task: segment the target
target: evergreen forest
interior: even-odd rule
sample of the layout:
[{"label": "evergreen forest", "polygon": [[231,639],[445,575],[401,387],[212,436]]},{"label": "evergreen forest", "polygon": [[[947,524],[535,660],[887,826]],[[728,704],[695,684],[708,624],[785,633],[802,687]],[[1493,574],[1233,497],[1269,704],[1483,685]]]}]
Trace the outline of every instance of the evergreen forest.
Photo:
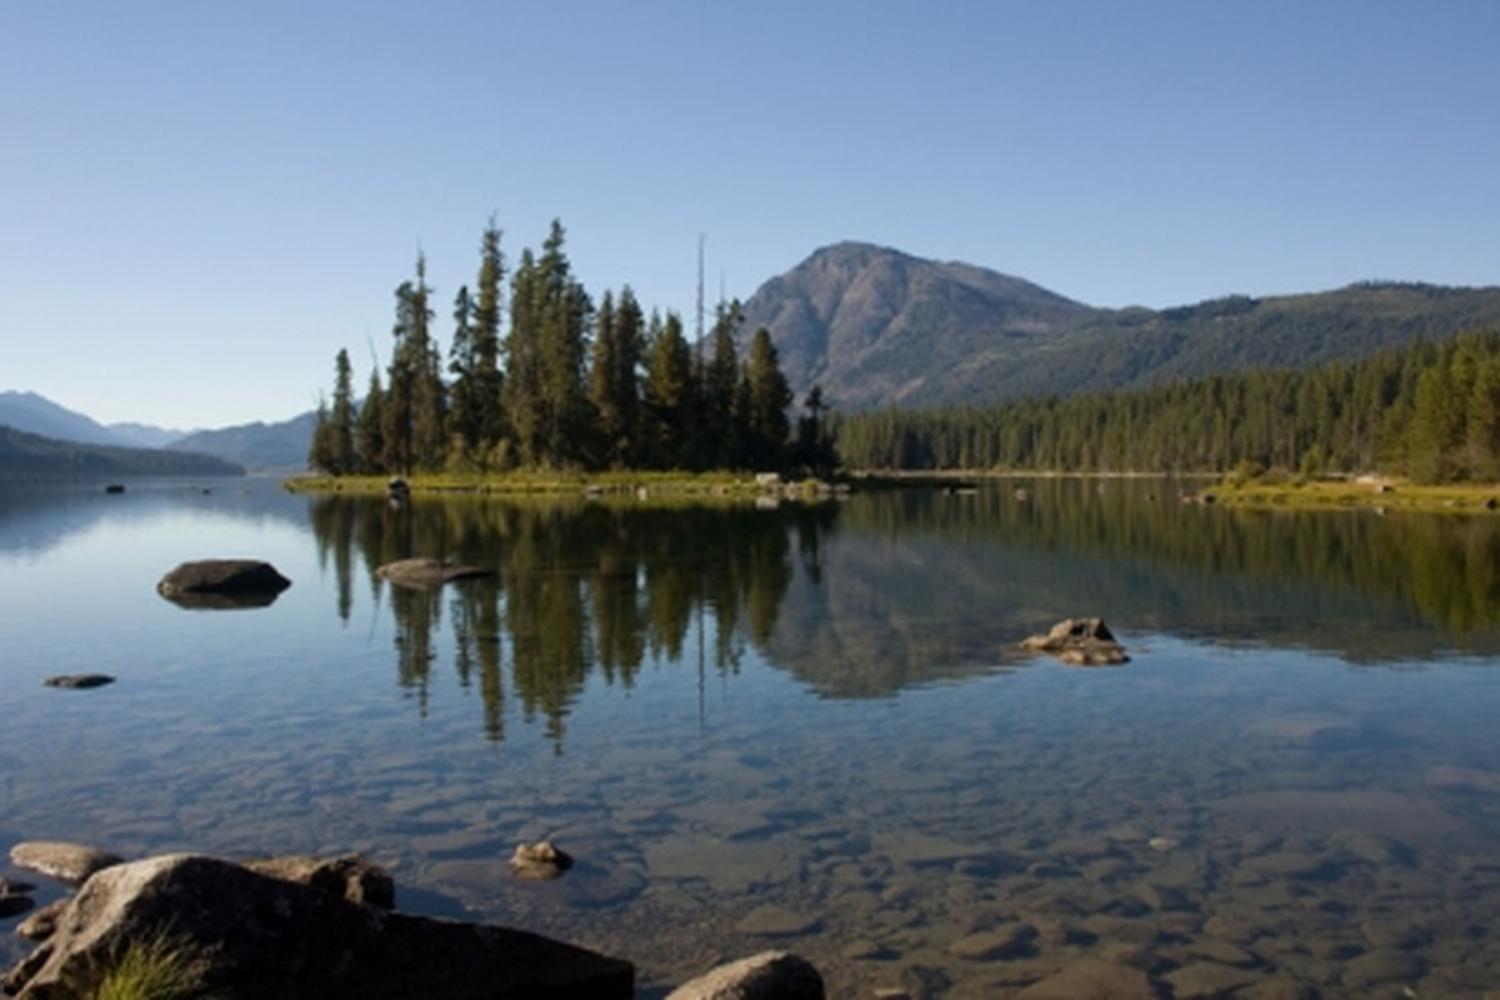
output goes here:
[{"label": "evergreen forest", "polygon": [[387,371],[373,370],[362,399],[357,401],[348,351],[337,353],[332,402],[320,404],[308,465],[329,474],[496,473],[518,468],[830,471],[834,460],[825,429],[821,392],[810,392],[794,433],[788,413],[794,400],[768,332],[759,328],[741,358],[739,302],[719,302],[706,332],[700,304],[697,338],[690,342],[678,313],[645,312],[628,286],[593,299],[571,269],[562,225],[555,221],[539,252],[524,248],[512,270],[501,250],[502,233],[492,220],[482,233],[476,281],[459,288],[453,298],[451,336],[445,357],[435,327],[434,295],[420,254],[412,277],[395,288],[393,342]]},{"label": "evergreen forest", "polygon": [[1309,475],[1378,471],[1407,476],[1421,482],[1500,480],[1500,332],[1468,334],[1438,343],[1422,342],[1359,359],[1294,370],[1272,370],[1203,378],[1139,390],[1015,401],[991,406],[909,411],[893,409],[839,417],[831,423],[840,458],[851,468],[923,470],[953,469],[1088,472],[1227,472],[1239,466],[1283,469]]}]

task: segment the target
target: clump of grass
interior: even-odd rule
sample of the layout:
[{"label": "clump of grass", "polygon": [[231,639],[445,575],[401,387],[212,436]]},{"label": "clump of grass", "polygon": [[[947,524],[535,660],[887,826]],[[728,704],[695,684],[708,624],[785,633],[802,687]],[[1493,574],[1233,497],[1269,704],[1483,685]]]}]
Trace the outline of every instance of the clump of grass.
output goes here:
[{"label": "clump of grass", "polygon": [[207,964],[201,952],[183,937],[160,931],[126,945],[108,965],[98,984],[90,994],[91,1000],[204,1000],[209,996],[204,983]]}]

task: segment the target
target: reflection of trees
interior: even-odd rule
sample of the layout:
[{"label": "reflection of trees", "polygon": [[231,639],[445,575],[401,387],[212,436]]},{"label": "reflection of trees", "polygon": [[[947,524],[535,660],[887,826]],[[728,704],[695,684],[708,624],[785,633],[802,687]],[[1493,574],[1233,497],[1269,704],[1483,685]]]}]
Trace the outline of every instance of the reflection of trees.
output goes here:
[{"label": "reflection of trees", "polygon": [[[688,637],[706,618],[713,643],[704,656],[717,671],[734,671],[745,639],[763,643],[774,629],[781,600],[792,578],[790,533],[795,529],[803,559],[818,549],[812,536],[828,527],[834,514],[796,507],[767,511],[744,508],[647,508],[595,504],[513,503],[466,497],[438,501],[422,499],[398,508],[366,498],[324,497],[314,501],[310,515],[322,562],[338,574],[339,614],[346,619],[353,599],[356,550],[369,578],[372,600],[387,600],[395,621],[398,682],[415,695],[424,713],[442,616],[449,617],[454,672],[464,687],[478,686],[487,738],[503,739],[504,699],[511,695],[527,719],[542,717],[548,735],[560,751],[570,708],[595,672],[605,683],[631,686],[647,657],[670,662],[682,658]],[[388,586],[372,573],[380,564],[412,556],[446,558],[496,568],[498,578],[454,584],[440,592]]]}]

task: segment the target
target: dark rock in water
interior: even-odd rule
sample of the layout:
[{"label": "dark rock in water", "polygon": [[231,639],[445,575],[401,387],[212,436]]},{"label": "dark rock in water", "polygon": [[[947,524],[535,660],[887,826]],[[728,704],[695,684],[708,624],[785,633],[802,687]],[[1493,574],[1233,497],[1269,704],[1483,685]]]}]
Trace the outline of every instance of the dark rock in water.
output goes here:
[{"label": "dark rock in water", "polygon": [[247,861],[243,866],[254,872],[323,890],[350,901],[389,910],[394,907],[394,881],[383,869],[357,854],[324,859],[310,856],[293,855]]},{"label": "dark rock in water", "polygon": [[1486,499],[1483,506],[1485,510],[1494,511],[1500,508],[1500,500],[1495,497],[1491,497]]},{"label": "dark rock in water", "polygon": [[667,1000],[823,1000],[825,993],[821,975],[811,963],[790,952],[769,951],[721,966],[681,986],[668,995]]},{"label": "dark rock in water", "polygon": [[386,564],[376,568],[377,575],[399,585],[417,588],[434,588],[453,581],[492,577],[496,575],[494,570],[470,565],[456,564],[432,558],[412,558]]},{"label": "dark rock in water", "polygon": [[386,493],[389,498],[396,501],[404,501],[408,499],[410,495],[410,487],[406,480],[400,477],[393,477],[388,481]]},{"label": "dark rock in water", "polygon": [[59,916],[72,900],[66,898],[56,900],[31,914],[16,927],[16,934],[29,940],[38,941],[46,940],[54,933]]},{"label": "dark rock in water", "polygon": [[1032,636],[1022,641],[1021,646],[1025,649],[1058,655],[1061,660],[1072,665],[1087,666],[1114,665],[1128,662],[1129,658],[1102,620],[1097,618],[1066,619],[1053,627],[1047,634]]},{"label": "dark rock in water", "polygon": [[252,1000],[309,1000],[328,997],[392,998],[441,997],[451,1000],[506,1000],[524,998],[630,998],[635,974],[631,964],[522,931],[404,915],[349,902],[336,894],[253,872],[239,865],[206,857],[175,854],[117,866],[92,877],[63,911],[53,937],[7,975],[5,988],[32,997],[91,994],[114,956],[127,946],[169,927],[172,945],[196,956],[200,992]]},{"label": "dark rock in water", "polygon": [[254,560],[216,559],[183,563],[164,576],[156,588],[161,595],[185,607],[209,608],[266,606],[292,584],[268,563]]},{"label": "dark rock in water", "polygon": [[13,917],[32,909],[35,904],[31,897],[20,894],[0,894],[0,919]]},{"label": "dark rock in water", "polygon": [[107,675],[87,673],[85,674],[60,675],[47,678],[43,682],[45,686],[68,689],[88,689],[100,687],[114,682],[115,678]]},{"label": "dark rock in water", "polygon": [[533,844],[518,844],[510,863],[517,877],[534,880],[551,880],[559,877],[574,864],[572,857],[548,841],[544,840]]},{"label": "dark rock in water", "polygon": [[14,845],[10,852],[10,861],[17,866],[68,883],[81,883],[98,871],[122,863],[121,857],[84,845],[65,842],[41,841],[26,841]]},{"label": "dark rock in water", "polygon": [[124,484],[115,483],[106,485],[104,492],[107,494],[123,494],[126,488]]}]

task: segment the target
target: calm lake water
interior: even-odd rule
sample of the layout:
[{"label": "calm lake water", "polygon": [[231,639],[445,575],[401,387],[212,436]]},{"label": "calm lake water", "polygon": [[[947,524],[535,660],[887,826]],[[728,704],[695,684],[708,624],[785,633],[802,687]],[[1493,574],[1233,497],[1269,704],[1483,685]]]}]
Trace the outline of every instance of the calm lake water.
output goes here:
[{"label": "calm lake water", "polygon": [[[131,856],[182,849],[230,856],[361,851],[392,868],[402,909],[515,924],[635,960],[647,997],[726,958],[786,946],[815,960],[838,997],[902,986],[915,996],[1007,996],[1079,962],[1107,962],[1148,976],[1161,995],[1464,996],[1500,982],[1500,518],[1350,513],[1275,514],[1180,506],[1164,482],[1039,482],[1027,502],[999,483],[968,497],[925,491],[857,495],[840,504],[724,507],[422,499],[402,510],[374,500],[300,497],[254,481],[132,483],[123,497],[78,488],[0,487],[0,851],[22,838],[78,839]],[[264,557],[295,582],[269,608],[186,611],[156,596],[156,579],[183,559]],[[1134,658],[1119,669],[1080,669],[1017,652],[1022,637],[1073,615],[1103,615]],[[433,591],[396,590],[372,576],[375,565],[418,554],[495,566],[499,577]],[[552,836],[579,864],[555,883],[518,882],[505,863],[516,840]],[[116,685],[87,692],[43,688],[42,677],[87,670],[117,675]],[[0,959],[20,954],[6,933]]]}]

